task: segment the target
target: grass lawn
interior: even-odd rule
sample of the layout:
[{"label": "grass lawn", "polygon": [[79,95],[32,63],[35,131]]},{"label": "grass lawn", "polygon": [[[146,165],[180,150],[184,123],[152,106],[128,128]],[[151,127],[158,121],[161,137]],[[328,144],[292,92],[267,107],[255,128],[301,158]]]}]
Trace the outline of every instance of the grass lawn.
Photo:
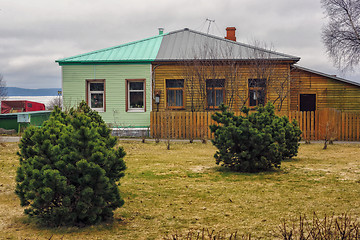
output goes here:
[{"label": "grass lawn", "polygon": [[0,239],[160,239],[170,233],[185,233],[190,229],[199,229],[206,228],[230,232],[237,231],[242,234],[250,233],[254,238],[274,239],[282,219],[294,219],[305,213],[310,219],[315,211],[320,218],[326,215],[340,215],[345,212],[355,217],[360,217],[360,147],[356,144],[331,144],[327,150],[322,150],[322,144],[301,145],[298,156],[290,161],[284,162],[279,170],[256,174],[232,173],[216,165],[213,156],[216,150],[211,143],[206,144],[196,143],[172,143],[170,151],[166,150],[165,143],[144,143],[129,141],[120,142],[127,152],[126,161],[128,169],[120,187],[126,205],[116,210],[114,222],[83,228],[65,228],[49,229],[38,227],[24,215],[18,199],[14,193],[16,169],[18,164],[16,153],[18,149],[16,143],[0,143],[0,164],[1,168],[0,183]]}]

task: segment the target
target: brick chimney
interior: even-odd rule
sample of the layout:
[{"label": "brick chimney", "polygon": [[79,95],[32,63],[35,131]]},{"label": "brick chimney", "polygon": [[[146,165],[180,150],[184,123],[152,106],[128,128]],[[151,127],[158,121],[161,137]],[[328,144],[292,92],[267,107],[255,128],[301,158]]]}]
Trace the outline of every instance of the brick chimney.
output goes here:
[{"label": "brick chimney", "polygon": [[227,27],[226,29],[227,33],[225,39],[232,40],[232,41],[236,41],[236,37],[235,34],[236,28],[234,27]]}]

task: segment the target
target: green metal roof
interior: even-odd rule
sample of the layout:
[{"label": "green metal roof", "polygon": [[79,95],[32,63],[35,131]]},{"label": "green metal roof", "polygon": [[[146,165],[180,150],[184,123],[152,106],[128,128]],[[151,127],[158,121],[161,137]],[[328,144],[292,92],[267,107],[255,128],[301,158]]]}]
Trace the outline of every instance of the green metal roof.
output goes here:
[{"label": "green metal roof", "polygon": [[121,45],[91,52],[67,58],[56,60],[60,65],[72,64],[81,63],[109,63],[132,62],[149,62],[154,61],[157,55],[164,35],[157,35],[157,36]]}]

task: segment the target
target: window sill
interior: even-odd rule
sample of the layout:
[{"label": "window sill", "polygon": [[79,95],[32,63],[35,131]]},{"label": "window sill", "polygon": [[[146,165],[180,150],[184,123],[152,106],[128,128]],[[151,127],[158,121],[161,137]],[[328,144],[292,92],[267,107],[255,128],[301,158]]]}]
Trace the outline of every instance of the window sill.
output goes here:
[{"label": "window sill", "polygon": [[128,109],[127,112],[132,113],[142,113],[146,111],[143,109]]}]

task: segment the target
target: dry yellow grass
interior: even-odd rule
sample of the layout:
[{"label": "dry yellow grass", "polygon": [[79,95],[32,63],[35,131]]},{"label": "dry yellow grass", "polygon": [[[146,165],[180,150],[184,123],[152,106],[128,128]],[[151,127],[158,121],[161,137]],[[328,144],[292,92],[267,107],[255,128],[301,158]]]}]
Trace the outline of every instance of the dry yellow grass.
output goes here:
[{"label": "dry yellow grass", "polygon": [[320,216],[345,213],[360,217],[360,149],[357,144],[333,145],[326,150],[322,150],[322,144],[301,145],[298,157],[283,163],[280,170],[256,174],[233,173],[216,166],[213,156],[216,150],[210,143],[206,144],[172,143],[170,151],[165,150],[165,144],[145,143],[124,141],[120,143],[127,152],[126,160],[128,169],[120,187],[126,205],[115,211],[115,218],[113,222],[85,228],[69,228],[45,229],[37,226],[24,215],[14,192],[16,168],[19,162],[16,155],[17,144],[7,143],[0,146],[0,164],[2,171],[0,178],[0,238],[9,239],[50,239],[92,239],[160,239],[167,234],[187,232],[191,228],[199,229],[206,228],[220,230],[224,229],[229,232],[251,233],[253,237],[267,239],[275,238],[281,218],[292,219],[302,214],[312,215],[314,211]]}]

